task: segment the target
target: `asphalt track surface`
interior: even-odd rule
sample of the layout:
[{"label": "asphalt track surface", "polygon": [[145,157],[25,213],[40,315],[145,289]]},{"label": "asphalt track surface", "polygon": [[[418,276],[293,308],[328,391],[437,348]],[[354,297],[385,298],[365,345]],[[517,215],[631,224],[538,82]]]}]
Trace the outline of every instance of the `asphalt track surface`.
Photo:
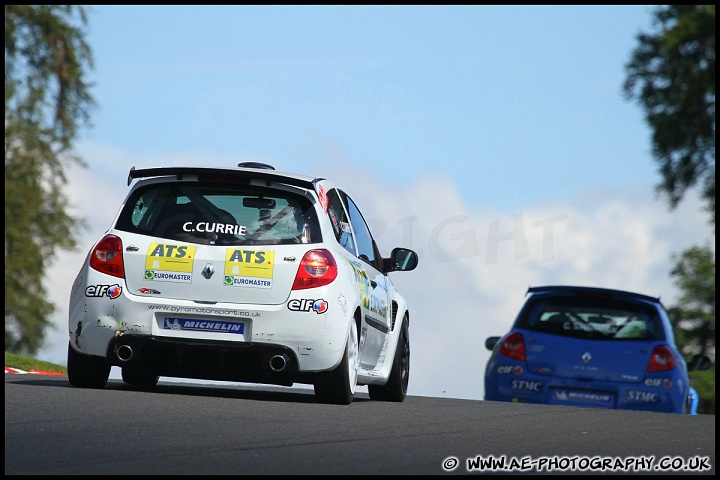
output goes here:
[{"label": "asphalt track surface", "polygon": [[553,474],[673,474],[690,475],[715,473],[715,415],[696,416],[409,396],[403,403],[372,402],[362,392],[350,406],[317,404],[311,389],[179,383],[163,378],[154,391],[144,391],[111,379],[104,390],[72,388],[64,376],[5,374],[5,475],[130,474],[166,474],[213,475],[318,474],[411,475],[548,473]]}]

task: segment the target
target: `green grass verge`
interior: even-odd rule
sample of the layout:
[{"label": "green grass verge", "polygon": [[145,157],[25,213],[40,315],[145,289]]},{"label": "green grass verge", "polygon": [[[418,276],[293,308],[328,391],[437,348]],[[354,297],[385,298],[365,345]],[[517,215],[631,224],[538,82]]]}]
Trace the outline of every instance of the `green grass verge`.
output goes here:
[{"label": "green grass verge", "polygon": [[50,372],[61,372],[67,376],[67,371],[66,367],[48,362],[39,360],[21,355],[5,352],[5,366],[8,367],[15,368],[26,371],[35,370]]}]

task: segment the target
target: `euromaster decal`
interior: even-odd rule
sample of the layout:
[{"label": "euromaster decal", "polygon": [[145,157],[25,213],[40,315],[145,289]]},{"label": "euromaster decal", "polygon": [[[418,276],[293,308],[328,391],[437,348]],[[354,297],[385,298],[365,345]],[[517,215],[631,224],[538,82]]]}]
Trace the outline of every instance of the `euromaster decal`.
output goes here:
[{"label": "euromaster decal", "polygon": [[155,243],[152,243],[148,250],[145,267],[145,280],[185,283],[191,283],[193,264],[196,250],[196,246]]},{"label": "euromaster decal", "polygon": [[225,257],[224,280],[224,285],[229,286],[259,288],[272,288],[273,283],[274,261],[274,252],[263,250],[251,250],[232,248],[227,248]]}]

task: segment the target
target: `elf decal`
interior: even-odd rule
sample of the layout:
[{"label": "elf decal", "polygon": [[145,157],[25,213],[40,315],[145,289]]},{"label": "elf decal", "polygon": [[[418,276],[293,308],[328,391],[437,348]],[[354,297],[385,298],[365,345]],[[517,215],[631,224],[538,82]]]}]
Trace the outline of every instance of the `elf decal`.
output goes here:
[{"label": "elf decal", "polygon": [[318,314],[324,314],[328,309],[328,302],[323,299],[293,299],[287,302],[287,306],[289,310],[294,311],[306,312],[313,311]]},{"label": "elf decal", "polygon": [[145,272],[145,280],[185,283],[191,283],[192,279],[193,260],[195,256],[196,246],[153,243],[149,247],[146,259]]},{"label": "elf decal", "polygon": [[111,286],[109,285],[92,285],[87,287],[85,293],[85,297],[102,297],[106,296],[111,299],[115,299],[119,297],[122,292],[122,288],[117,284]]},{"label": "elf decal", "polygon": [[226,251],[224,276],[225,274],[224,284],[227,286],[261,288],[272,288],[273,281],[274,261],[274,251],[236,249],[229,248]]}]

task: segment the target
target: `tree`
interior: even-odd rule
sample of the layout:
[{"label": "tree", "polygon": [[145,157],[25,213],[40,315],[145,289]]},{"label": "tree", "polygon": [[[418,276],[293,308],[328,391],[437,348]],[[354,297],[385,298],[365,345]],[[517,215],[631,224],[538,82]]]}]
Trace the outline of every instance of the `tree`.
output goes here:
[{"label": "tree", "polygon": [[72,234],[85,226],[84,220],[68,213],[68,200],[61,190],[67,182],[64,169],[71,164],[86,166],[82,160],[72,153],[72,146],[81,125],[88,125],[94,101],[89,92],[90,86],[85,80],[88,70],[93,67],[92,52],[84,40],[87,18],[83,5],[5,5],[5,345],[6,351],[34,355],[42,345],[49,322],[48,317],[57,309],[48,299],[43,283],[47,278],[47,268],[58,249],[73,249],[77,244]]},{"label": "tree", "polygon": [[[681,292],[679,305],[667,309],[676,332],[678,343],[684,355],[705,354],[714,359],[715,340],[715,254],[709,247],[694,247],[675,257],[676,263],[672,273]],[[698,412],[704,414],[715,414],[715,369],[714,364],[710,370],[690,372],[691,383],[699,395],[699,403]]]},{"label": "tree", "polygon": [[[715,221],[715,5],[665,5],[656,8],[654,22],[661,30],[654,35],[642,33],[637,37],[639,43],[626,67],[627,75],[623,88],[628,99],[637,99],[646,111],[646,119],[652,130],[652,153],[659,165],[662,179],[656,190],[668,197],[671,210],[677,206],[687,191],[698,183],[702,183],[702,196],[714,227]],[[676,263],[672,273],[682,293],[679,304],[668,309],[684,354],[701,353],[714,353],[715,335],[715,269],[714,252],[710,246],[691,248],[675,258]],[[691,379],[700,397],[699,413],[715,413],[714,366],[711,372],[691,372]]]},{"label": "tree", "polygon": [[642,33],[636,37],[639,43],[626,67],[627,75],[623,88],[627,99],[637,99],[645,109],[647,121],[652,129],[652,153],[659,163],[662,181],[657,187],[659,192],[667,195],[671,208],[675,208],[682,199],[686,191],[698,183],[702,183],[702,195],[714,226],[715,216],[715,5],[663,5],[656,10],[654,22],[661,30],[653,35]]},{"label": "tree", "polygon": [[672,274],[681,292],[679,305],[668,308],[671,319],[676,329],[679,344],[686,355],[700,354],[714,356],[715,338],[715,254],[709,247],[694,247],[673,258],[676,262]]}]

